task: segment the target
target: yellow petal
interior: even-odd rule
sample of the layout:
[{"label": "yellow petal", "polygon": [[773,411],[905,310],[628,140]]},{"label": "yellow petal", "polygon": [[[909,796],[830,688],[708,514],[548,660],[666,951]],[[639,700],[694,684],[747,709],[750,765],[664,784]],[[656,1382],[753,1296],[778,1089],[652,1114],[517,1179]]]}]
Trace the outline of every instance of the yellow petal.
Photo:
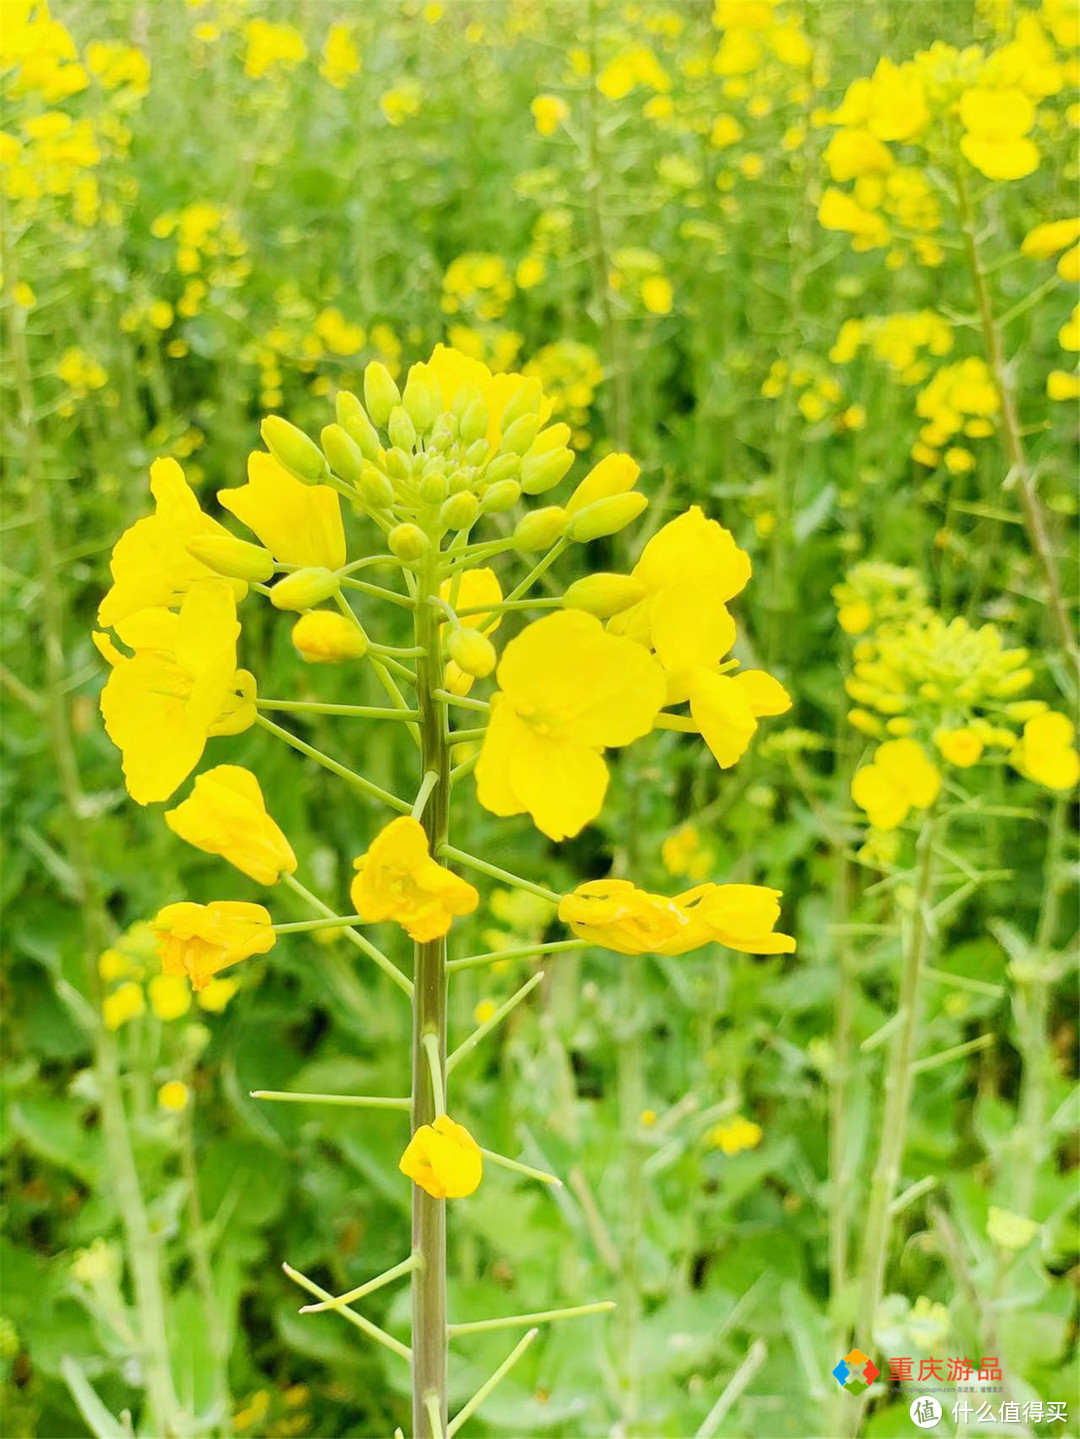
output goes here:
[{"label": "yellow petal", "polygon": [[701,669],[694,675],[690,690],[690,704],[691,714],[708,746],[721,768],[731,768],[746,751],[758,725],[749,701],[743,690],[732,678]]}]

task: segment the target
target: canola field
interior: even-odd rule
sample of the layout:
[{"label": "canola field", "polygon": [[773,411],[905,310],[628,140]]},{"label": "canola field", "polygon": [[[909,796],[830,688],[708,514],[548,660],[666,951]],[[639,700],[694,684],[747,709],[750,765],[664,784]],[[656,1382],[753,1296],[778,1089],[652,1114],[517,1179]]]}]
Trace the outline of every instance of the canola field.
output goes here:
[{"label": "canola field", "polygon": [[3,1234],[0,1240],[0,1432],[14,1439],[404,1438],[883,1439],[915,1432],[1078,1436],[1077,573],[1080,224],[1080,0],[0,0],[3,495]]}]

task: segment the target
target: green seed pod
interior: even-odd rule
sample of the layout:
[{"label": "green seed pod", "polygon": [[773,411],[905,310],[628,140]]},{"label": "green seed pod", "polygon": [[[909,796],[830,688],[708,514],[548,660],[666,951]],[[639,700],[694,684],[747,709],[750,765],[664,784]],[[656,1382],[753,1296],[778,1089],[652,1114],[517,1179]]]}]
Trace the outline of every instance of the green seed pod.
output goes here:
[{"label": "green seed pod", "polygon": [[484,678],[494,670],[497,660],[496,652],[490,640],[476,628],[461,628],[452,631],[447,642],[447,649],[451,658],[463,672],[478,678]]},{"label": "green seed pod", "polygon": [[260,433],[273,457],[292,475],[306,483],[315,483],[326,475],[326,464],[323,454],[311,439],[302,431],[280,416],[271,415],[264,418],[260,427]]},{"label": "green seed pod", "polygon": [[533,552],[549,548],[564,532],[567,519],[566,512],[562,507],[551,506],[542,509],[531,511],[522,517],[515,528],[513,535],[515,547],[526,552]]},{"label": "green seed pod", "polygon": [[518,419],[503,433],[500,449],[501,454],[511,453],[521,456],[527,452],[535,439],[539,428],[539,418],[534,414],[525,414]]},{"label": "green seed pod", "polygon": [[423,435],[432,429],[442,407],[441,389],[435,375],[427,364],[417,363],[410,368],[404,389],[402,402],[418,434]]},{"label": "green seed pod", "polygon": [[539,410],[543,397],[542,386],[539,378],[533,377],[523,383],[505,408],[500,420],[500,428],[504,434],[517,420],[526,415],[534,414]]},{"label": "green seed pod", "polygon": [[449,497],[442,506],[440,512],[440,521],[448,529],[457,531],[469,528],[475,521],[479,513],[479,503],[472,491],[464,490]]},{"label": "green seed pod", "polygon": [[407,453],[411,453],[415,447],[417,435],[415,426],[408,412],[403,405],[396,405],[392,411],[388,423],[388,434],[392,444]]},{"label": "green seed pod", "polygon": [[371,506],[376,509],[388,509],[392,507],[395,498],[393,486],[389,478],[372,463],[365,461],[358,486],[361,496]]},{"label": "green seed pod", "polygon": [[352,439],[344,428],[337,423],[323,427],[320,437],[324,454],[331,470],[342,479],[351,484],[358,483],[366,461],[360,446]]},{"label": "green seed pod", "polygon": [[188,553],[222,577],[265,583],[274,574],[274,560],[270,552],[258,545],[229,536],[212,534],[197,536],[187,542]]},{"label": "green seed pod", "polygon": [[498,455],[487,467],[484,477],[489,486],[504,480],[516,479],[520,471],[521,460],[516,454]]},{"label": "green seed pod", "polygon": [[335,411],[338,424],[348,433],[350,437],[360,448],[365,458],[374,461],[379,459],[382,449],[378,434],[359,399],[351,391],[343,390],[338,393],[335,403]]},{"label": "green seed pod", "polygon": [[489,424],[489,413],[487,405],[482,398],[478,397],[473,400],[460,418],[459,434],[463,444],[470,445],[486,436]]},{"label": "green seed pod", "polygon": [[423,530],[415,524],[409,522],[400,524],[390,531],[387,537],[388,548],[397,558],[410,563],[420,559],[429,547],[429,541]]},{"label": "green seed pod", "polygon": [[573,451],[567,448],[546,451],[538,455],[527,454],[521,461],[521,487],[526,494],[539,494],[545,492],[559,483],[573,465],[574,457]]},{"label": "green seed pod", "polygon": [[280,610],[305,611],[323,602],[336,592],[339,586],[339,576],[333,571],[320,567],[310,567],[295,571],[281,580],[271,589],[270,598],[273,605]]},{"label": "green seed pod", "polygon": [[372,361],[365,367],[364,380],[364,400],[368,411],[375,425],[380,428],[385,428],[389,420],[392,411],[401,401],[400,391],[386,367],[380,361]]},{"label": "green seed pod", "polygon": [[439,505],[445,500],[449,492],[449,487],[445,474],[433,471],[421,479],[419,486],[419,495],[422,502],[429,505]]},{"label": "green seed pod", "polygon": [[641,514],[647,506],[647,497],[637,492],[629,492],[597,500],[571,517],[567,530],[568,537],[575,542],[585,542],[617,533]]},{"label": "green seed pod", "polygon": [[482,513],[498,513],[511,509],[520,497],[521,487],[516,480],[506,479],[487,486],[480,502],[480,508]]},{"label": "green seed pod", "polygon": [[582,577],[570,585],[563,598],[564,608],[582,610],[600,619],[607,619],[623,611],[643,598],[646,592],[644,584],[630,576],[601,572]]}]

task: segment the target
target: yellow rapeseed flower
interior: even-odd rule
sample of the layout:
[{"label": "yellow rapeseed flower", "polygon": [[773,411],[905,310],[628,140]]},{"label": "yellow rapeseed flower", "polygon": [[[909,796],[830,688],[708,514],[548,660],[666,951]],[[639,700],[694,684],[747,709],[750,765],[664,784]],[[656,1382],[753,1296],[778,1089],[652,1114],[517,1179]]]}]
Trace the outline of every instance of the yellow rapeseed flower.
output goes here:
[{"label": "yellow rapeseed flower", "polygon": [[454,918],[475,911],[480,897],[472,885],[440,864],[431,856],[426,833],[418,821],[408,816],[399,816],[382,829],[365,854],[354,861],[356,873],[350,892],[357,913],[369,924],[391,919],[402,926],[415,941],[425,943],[448,933]]},{"label": "yellow rapeseed flower", "polygon": [[106,1028],[114,1031],[131,1020],[143,1016],[146,1007],[144,992],[140,985],[131,981],[122,984],[102,1001],[102,1018]]},{"label": "yellow rapeseed flower", "polygon": [[221,504],[257,535],[260,541],[280,563],[337,570],[346,563],[346,545],[338,493],[326,485],[306,484],[290,475],[270,454],[255,450],[248,458],[248,481],[245,485],[218,491],[218,498]]},{"label": "yellow rapeseed flower", "polygon": [[195,991],[206,989],[220,971],[256,954],[267,953],[274,945],[276,938],[268,911],[262,906],[246,902],[216,901],[206,905],[183,901],[163,907],[152,922],[161,957],[163,973],[167,976],[186,975]]},{"label": "yellow rapeseed flower", "polygon": [[467,1197],[479,1187],[483,1173],[483,1160],[481,1150],[466,1128],[444,1114],[437,1117],[432,1124],[420,1126],[414,1133],[399,1162],[399,1170],[435,1199]]},{"label": "yellow rapeseed flower", "polygon": [[773,931],[779,916],[779,891],[756,885],[705,883],[671,899],[641,890],[628,881],[610,879],[586,882],[561,899],[558,917],[587,942],[624,954],[655,953],[674,957],[715,942],[740,951],[759,954],[794,952],[795,939]]},{"label": "yellow rapeseed flower", "polygon": [[190,1091],[186,1084],[178,1080],[170,1080],[161,1085],[157,1093],[157,1100],[159,1107],[173,1113],[179,1113],[186,1109],[190,1100]]},{"label": "yellow rapeseed flower", "polygon": [[1076,728],[1066,715],[1053,711],[1046,711],[1032,717],[1025,723],[1022,735],[1010,756],[1011,763],[1021,774],[1039,784],[1055,790],[1070,791],[1080,778],[1080,757],[1075,746]]},{"label": "yellow rapeseed flower", "polygon": [[166,1023],[182,1017],[190,1008],[192,1000],[191,990],[183,976],[177,975],[158,974],[151,978],[147,987],[152,1011],[159,1020]]},{"label": "yellow rapeseed flower", "polygon": [[704,1143],[711,1148],[719,1148],[726,1156],[731,1157],[743,1151],[755,1148],[759,1145],[763,1136],[762,1127],[740,1115],[711,1127],[704,1136]]},{"label": "yellow rapeseed flower", "polygon": [[258,780],[248,769],[232,765],[220,765],[197,776],[191,796],[177,807],[165,814],[166,823],[178,836],[207,853],[219,855],[257,882],[268,885],[277,883],[283,873],[293,873],[297,866],[296,857],[283,832],[268,814]]},{"label": "yellow rapeseed flower", "polygon": [[903,823],[912,808],[924,809],[932,805],[939,793],[941,784],[940,774],[917,741],[908,737],[887,741],[879,746],[871,763],[860,769],[852,779],[851,794],[856,804],[867,813],[870,824],[877,830],[893,830]]},{"label": "yellow rapeseed flower", "polygon": [[569,109],[566,103],[561,97],[547,93],[537,95],[533,100],[530,107],[538,133],[544,137],[551,137],[569,114]]}]

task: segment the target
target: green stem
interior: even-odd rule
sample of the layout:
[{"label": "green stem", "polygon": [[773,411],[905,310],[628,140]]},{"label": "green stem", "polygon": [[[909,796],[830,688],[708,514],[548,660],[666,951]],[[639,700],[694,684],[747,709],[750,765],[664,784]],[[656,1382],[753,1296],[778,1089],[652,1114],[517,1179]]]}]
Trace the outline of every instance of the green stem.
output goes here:
[{"label": "green stem", "polygon": [[303,1314],[324,1312],[351,1304],[419,1267],[421,1262],[418,1255],[410,1255],[407,1259],[372,1279],[357,1287],[331,1299],[302,1307],[299,1312]]},{"label": "green stem", "polygon": [[[368,1337],[381,1344],[408,1362],[412,1360],[412,1351],[398,1340],[361,1315],[343,1305],[334,1306],[334,1310]],[[322,1301],[334,1300],[334,1296],[288,1264],[283,1262],[282,1270],[291,1280]]]},{"label": "green stem", "polygon": [[439,847],[439,856],[456,860],[459,864],[535,895],[557,905],[561,898],[559,894],[531,882],[443,842]]},{"label": "green stem", "polygon": [[493,1013],[490,1018],[478,1026],[448,1057],[446,1066],[447,1076],[460,1061],[475,1049],[477,1045],[521,1003],[527,996],[544,978],[544,970],[536,973]]},{"label": "green stem", "polygon": [[[885,1099],[880,1145],[870,1187],[854,1321],[862,1327],[864,1342],[868,1347],[882,1294],[891,1228],[890,1211],[896,1195],[907,1134],[915,1072],[922,968],[930,942],[929,914],[934,882],[934,847],[937,836],[933,810],[927,813],[917,842],[915,892],[908,921],[895,1030],[884,1080]],[[865,1403],[856,1405],[852,1433],[858,1434]]]},{"label": "green stem", "polygon": [[521,1326],[529,1326],[589,1316],[612,1311],[617,1307],[614,1301],[602,1301],[582,1305],[449,1325],[450,1337],[455,1337]]},{"label": "green stem", "polygon": [[483,953],[448,961],[447,968],[451,973],[465,969],[478,967],[504,960],[532,957],[537,955],[571,951],[579,951],[591,947],[585,940],[576,939],[572,940],[542,943]]},{"label": "green stem", "polygon": [[415,820],[420,820],[432,792],[439,781],[440,775],[435,771],[430,770],[425,773],[412,808],[411,817]]},{"label": "green stem", "polygon": [[988,277],[981,258],[973,209],[969,193],[963,161],[958,159],[956,170],[958,208],[963,234],[964,246],[975,289],[987,358],[1000,401],[1000,425],[1009,472],[1005,482],[1015,481],[1027,534],[1046,589],[1048,605],[1061,643],[1075,670],[1080,671],[1080,649],[1063,595],[1059,574],[1035,480],[1027,460],[1019,418],[1016,397],[1005,356],[1000,329],[995,319]]},{"label": "green stem", "polygon": [[517,1362],[536,1338],[540,1330],[534,1328],[525,1335],[510,1354],[458,1413],[447,1429],[447,1434],[451,1439],[490,1394],[501,1380]]},{"label": "green stem", "polygon": [[259,698],[255,701],[257,709],[294,713],[308,713],[366,718],[409,721],[419,719],[418,711],[384,707],[302,701],[291,701]]},{"label": "green stem", "polygon": [[340,763],[300,738],[257,713],[254,721],[266,730],[363,792],[392,808],[406,814],[410,813],[411,805]]},{"label": "green stem", "polygon": [[[419,1184],[412,1185],[412,1251],[422,1262],[412,1275],[412,1384],[413,1434],[416,1439],[434,1439],[447,1431],[447,1351],[445,1202],[432,1197]],[[417,663],[417,691],[420,714],[421,764],[424,772],[439,775],[428,799],[422,819],[431,854],[439,854],[449,834],[450,767],[445,708],[435,694],[441,683],[437,614],[427,600],[439,592],[437,553],[432,551],[420,577],[414,620],[415,644],[425,651]],[[446,1061],[447,1021],[446,936],[415,945],[415,984],[412,1025],[412,1124],[414,1131],[437,1118],[438,1106],[432,1083]]]},{"label": "green stem", "polygon": [[[399,988],[411,998],[413,994],[413,984],[388,957],[384,954],[361,933],[350,925],[343,930],[345,935],[377,964]],[[336,921],[339,917],[321,900],[292,875],[284,873],[281,880],[311,906],[327,917]]]},{"label": "green stem", "polygon": [[313,1103],[344,1107],[356,1107],[385,1110],[407,1111],[411,1109],[411,1099],[407,1097],[351,1095],[310,1092],[256,1090],[250,1092],[250,1097],[257,1100],[290,1103]]},{"label": "green stem", "polygon": [[209,1355],[212,1367],[212,1390],[214,1395],[213,1432],[223,1434],[231,1433],[231,1403],[228,1377],[229,1339],[227,1327],[214,1285],[210,1236],[204,1220],[201,1201],[194,1135],[194,1104],[190,1103],[182,1117],[181,1128],[181,1166],[188,1192],[188,1210],[190,1222],[189,1242],[195,1275],[203,1306]]}]

